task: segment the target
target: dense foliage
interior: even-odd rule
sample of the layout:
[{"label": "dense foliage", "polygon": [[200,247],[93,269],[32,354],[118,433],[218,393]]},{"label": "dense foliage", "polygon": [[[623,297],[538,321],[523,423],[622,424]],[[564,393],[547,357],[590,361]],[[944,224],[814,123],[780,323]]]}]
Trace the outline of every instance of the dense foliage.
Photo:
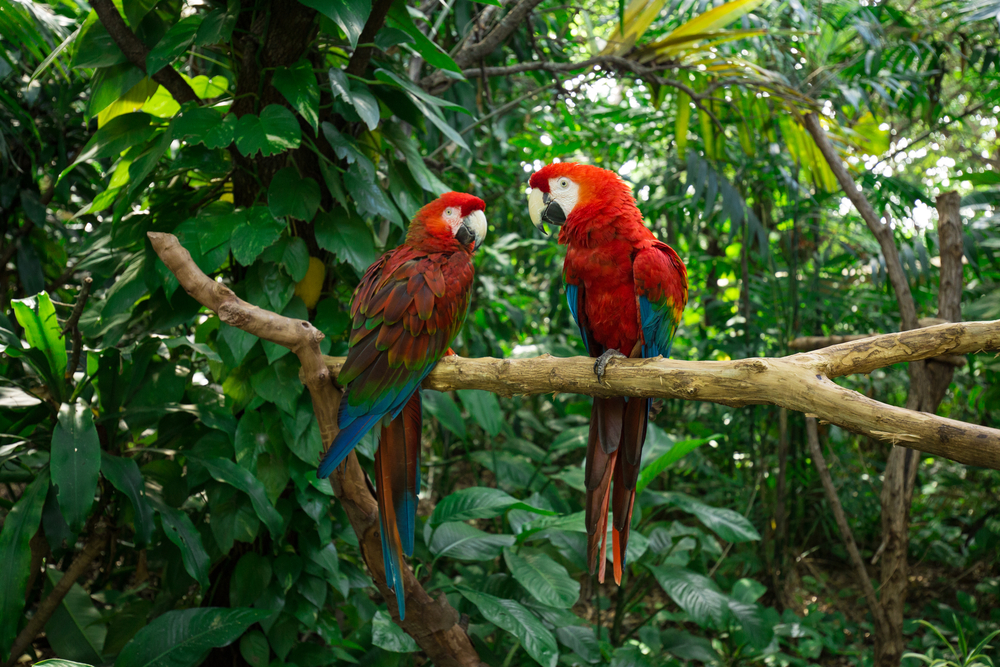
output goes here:
[{"label": "dense foliage", "polygon": [[[343,354],[351,291],[369,262],[402,239],[407,219],[425,202],[451,188],[485,199],[491,234],[476,258],[477,278],[470,315],[454,348],[462,357],[584,354],[564,298],[560,274],[563,249],[529,226],[525,195],[528,175],[552,159],[578,159],[614,169],[631,182],[647,222],[688,263],[691,297],[672,355],[693,360],[785,355],[795,336],[898,331],[899,315],[879,246],[847,200],[800,121],[815,108],[875,207],[890,219],[920,316],[937,314],[936,194],[958,188],[966,227],[964,319],[1000,319],[999,57],[996,2],[731,2],[643,0],[571,5],[555,0],[496,3],[341,0],[104,0],[145,47],[145,72],[121,51],[115,29],[77,0],[0,0],[0,552],[0,660],[77,558],[92,554],[26,654],[98,665],[148,665],[166,653],[172,665],[422,664],[422,659],[370,582],[354,534],[327,480],[315,479],[321,439],[294,354],[222,323],[189,297],[152,251],[147,231],[175,233],[202,269],[260,308],[311,321],[325,333],[324,353]],[[598,584],[585,573],[582,466],[590,399],[574,395],[505,398],[477,391],[425,392],[424,469],[414,570],[425,588],[462,612],[479,657],[489,665],[870,664],[872,624],[808,453],[803,417],[765,405],[738,410],[708,403],[667,401],[650,430],[623,588]],[[974,665],[968,654],[1000,626],[1000,473],[930,458],[921,461],[910,532],[911,585],[904,631],[913,654]],[[875,579],[881,539],[879,493],[888,447],[830,425],[820,433],[846,513]],[[1000,361],[974,354],[956,374],[939,414],[1000,428]],[[887,403],[906,402],[906,368],[892,367],[842,383]],[[469,49],[525,5],[530,9],[504,39],[474,57]],[[369,472],[375,440],[368,437],[358,453]]]}]

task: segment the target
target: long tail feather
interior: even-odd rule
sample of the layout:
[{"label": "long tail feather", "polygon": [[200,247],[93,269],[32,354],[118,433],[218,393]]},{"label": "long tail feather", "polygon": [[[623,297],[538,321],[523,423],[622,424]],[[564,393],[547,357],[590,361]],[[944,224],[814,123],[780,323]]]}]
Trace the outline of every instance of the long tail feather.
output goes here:
[{"label": "long tail feather", "polygon": [[402,493],[401,504],[397,513],[398,529],[401,537],[404,553],[412,558],[414,546],[415,520],[420,488],[420,458],[422,419],[422,402],[419,388],[406,404],[401,415],[405,445],[405,484]]},{"label": "long tail feather", "polygon": [[381,428],[381,439],[375,455],[376,494],[379,510],[381,539],[387,586],[395,593],[400,619],[405,618],[405,592],[402,579],[402,549],[397,512],[397,494],[405,488],[406,465],[405,456],[405,431],[402,419],[398,418]]},{"label": "long tail feather", "polygon": [[585,473],[586,499],[585,523],[588,535],[588,565],[592,575],[598,562],[597,557],[598,548],[606,541],[607,514],[612,475],[617,450],[621,441],[623,412],[625,407],[625,401],[622,397],[603,398],[595,397],[593,405],[588,443]]},{"label": "long tail feather", "polygon": [[382,417],[382,412],[363,416],[356,419],[340,431],[329,448],[324,455],[317,470],[317,477],[321,479],[329,476],[342,462],[364,436]]}]

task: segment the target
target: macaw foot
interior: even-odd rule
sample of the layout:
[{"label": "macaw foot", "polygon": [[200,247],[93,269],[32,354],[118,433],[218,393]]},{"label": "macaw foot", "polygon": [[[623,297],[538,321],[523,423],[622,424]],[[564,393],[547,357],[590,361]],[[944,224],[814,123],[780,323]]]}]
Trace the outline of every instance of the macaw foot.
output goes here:
[{"label": "macaw foot", "polygon": [[619,358],[624,359],[628,357],[617,350],[612,348],[605,351],[596,361],[594,367],[594,371],[598,378],[598,381],[602,383],[607,365],[613,359]]}]

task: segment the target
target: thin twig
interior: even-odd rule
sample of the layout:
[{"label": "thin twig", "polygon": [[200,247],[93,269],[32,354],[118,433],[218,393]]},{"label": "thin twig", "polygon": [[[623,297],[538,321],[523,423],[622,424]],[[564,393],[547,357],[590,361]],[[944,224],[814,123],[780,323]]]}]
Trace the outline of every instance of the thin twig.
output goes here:
[{"label": "thin twig", "polygon": [[72,331],[72,353],[66,369],[66,379],[71,379],[79,364],[83,348],[81,331],[79,329],[78,324],[89,296],[91,286],[93,281],[88,275],[84,280],[74,308],[60,336],[64,337],[68,331]]}]

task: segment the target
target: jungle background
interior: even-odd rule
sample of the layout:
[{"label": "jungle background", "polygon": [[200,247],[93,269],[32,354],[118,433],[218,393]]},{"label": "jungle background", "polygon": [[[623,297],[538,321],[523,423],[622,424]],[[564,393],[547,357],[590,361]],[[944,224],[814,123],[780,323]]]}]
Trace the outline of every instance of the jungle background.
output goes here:
[{"label": "jungle background", "polygon": [[[631,183],[649,227],[675,247],[688,266],[692,295],[671,354],[689,361],[787,355],[795,338],[898,331],[899,313],[880,246],[850,203],[801,121],[813,110],[873,206],[890,223],[919,316],[936,316],[939,256],[934,198],[953,189],[960,193],[964,240],[963,320],[1000,319],[999,5],[994,0],[875,2],[648,0],[610,2],[425,0],[98,0],[0,1],[0,654],[9,664],[54,658],[92,665],[419,665],[427,662],[371,585],[353,532],[327,481],[314,478],[321,441],[294,354],[221,323],[186,294],[152,251],[146,231],[175,233],[202,269],[260,307],[311,321],[325,333],[324,353],[344,354],[350,294],[369,262],[401,241],[408,217],[441,191],[470,191],[486,200],[490,235],[476,258],[477,277],[469,317],[453,348],[463,357],[585,354],[565,302],[560,272],[564,249],[531,227],[525,207],[529,173],[554,159],[578,159],[616,170]],[[427,392],[425,406],[423,485],[414,568],[425,589],[456,607],[482,661],[490,665],[865,665],[874,663],[873,622],[809,452],[805,416],[768,406],[740,408],[667,400],[649,432],[625,583],[597,585],[584,568],[583,462],[590,398],[574,395],[503,398],[477,391]],[[985,664],[1000,651],[979,644],[1000,628],[1000,473],[921,456],[909,519],[903,664]],[[821,423],[817,435],[874,586],[879,589],[883,534],[880,492],[890,446]],[[938,414],[1000,428],[1000,361],[973,354],[957,369]],[[907,369],[898,365],[840,382],[886,403],[906,403]],[[368,437],[358,454],[369,471],[374,441]]]}]

